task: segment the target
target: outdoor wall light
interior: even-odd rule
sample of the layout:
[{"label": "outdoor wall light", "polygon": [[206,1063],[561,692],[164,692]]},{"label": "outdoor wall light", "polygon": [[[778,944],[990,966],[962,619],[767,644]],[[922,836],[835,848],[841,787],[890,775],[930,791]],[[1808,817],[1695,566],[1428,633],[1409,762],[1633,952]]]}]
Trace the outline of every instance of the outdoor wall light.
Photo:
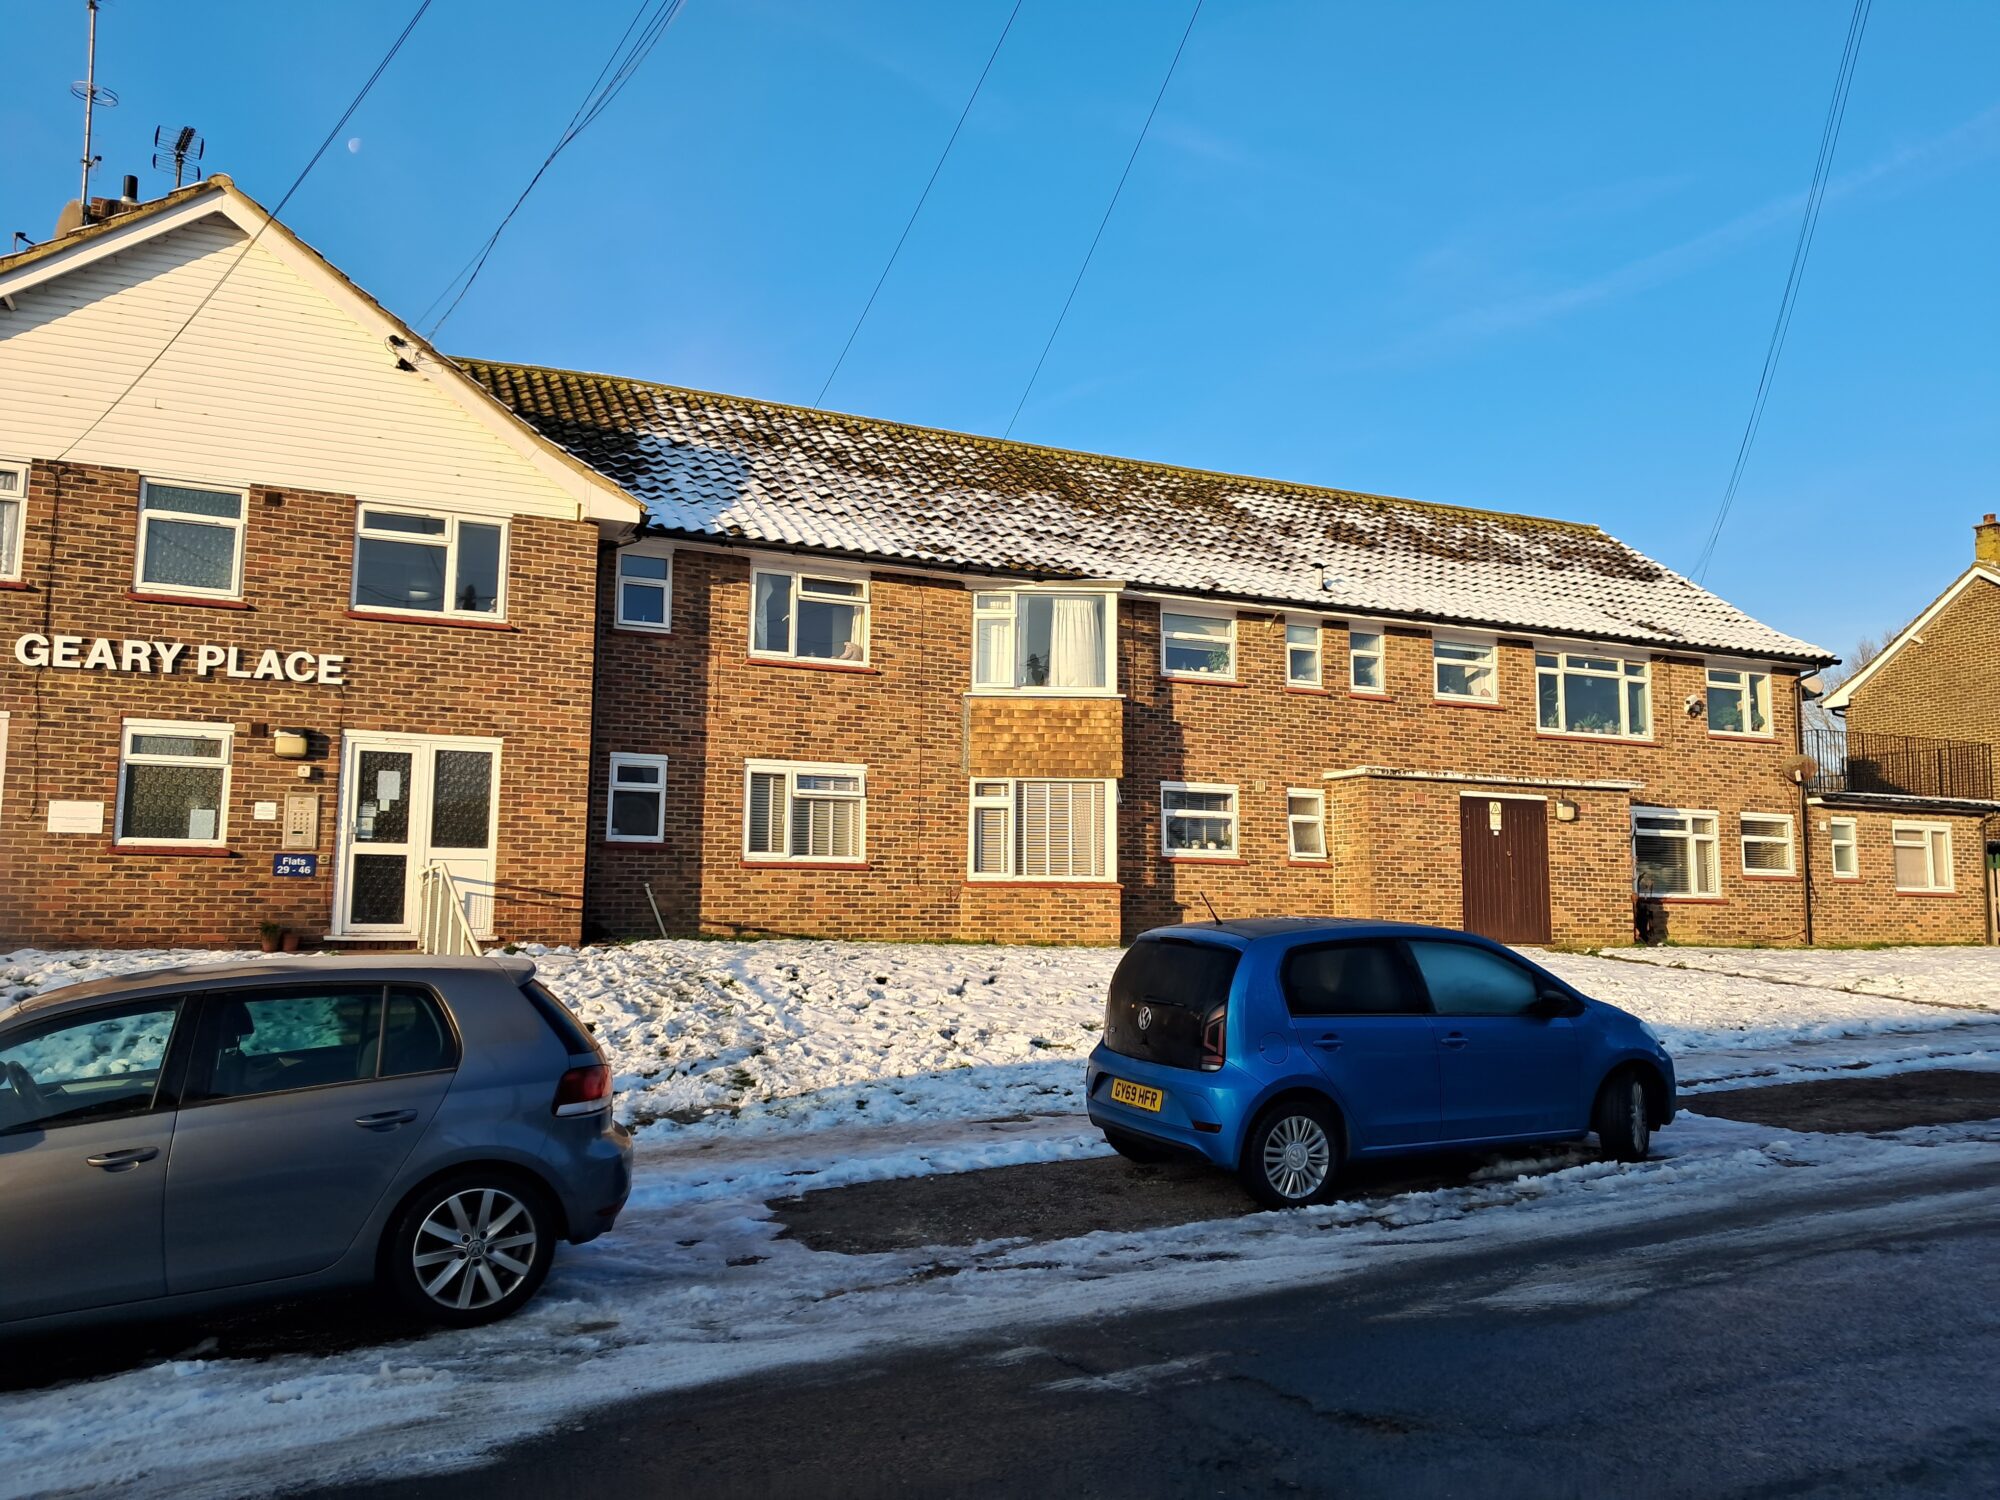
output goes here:
[{"label": "outdoor wall light", "polygon": [[281,730],[275,732],[272,737],[272,752],[277,759],[304,760],[309,752],[309,740],[306,732],[298,730]]},{"label": "outdoor wall light", "polygon": [[1554,804],[1557,821],[1562,822],[1575,822],[1579,813],[1579,806],[1575,801],[1565,798],[1559,798]]}]

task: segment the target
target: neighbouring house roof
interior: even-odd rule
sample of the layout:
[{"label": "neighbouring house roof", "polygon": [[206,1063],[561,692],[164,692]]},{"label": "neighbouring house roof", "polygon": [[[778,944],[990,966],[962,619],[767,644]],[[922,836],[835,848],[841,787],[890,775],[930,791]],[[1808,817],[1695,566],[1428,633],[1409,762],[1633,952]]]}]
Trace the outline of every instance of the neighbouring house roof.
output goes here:
[{"label": "neighbouring house roof", "polygon": [[462,368],[539,431],[638,497],[664,532],[680,536],[1016,577],[1117,580],[1131,587],[1225,600],[1822,665],[1835,659],[1821,648],[1770,628],[1593,526],[1203,471],[1012,442],[595,374],[468,359]]},{"label": "neighbouring house roof", "polygon": [[1961,575],[1911,622],[1899,632],[1872,658],[1824,697],[1823,707],[1830,711],[1842,712],[1848,708],[1855,693],[1907,646],[1920,640],[1923,630],[1946,608],[1971,586],[1979,582],[2000,585],[2000,571],[1983,564],[1976,564]]}]

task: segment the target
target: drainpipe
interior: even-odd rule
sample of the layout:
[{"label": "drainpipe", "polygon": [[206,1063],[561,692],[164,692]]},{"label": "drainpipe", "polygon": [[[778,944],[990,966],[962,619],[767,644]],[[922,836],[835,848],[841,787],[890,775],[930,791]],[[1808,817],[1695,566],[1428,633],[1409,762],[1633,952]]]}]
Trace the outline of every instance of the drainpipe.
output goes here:
[{"label": "drainpipe", "polygon": [[[1800,842],[1804,931],[1804,942],[1807,947],[1815,946],[1814,921],[1814,902],[1815,896],[1812,861],[1813,836],[1810,821],[1808,790],[1811,777],[1802,768],[1798,773],[1799,805],[1798,825]],[[1794,703],[1795,746],[1802,765],[1806,753],[1804,747],[1804,714],[1805,690],[1803,676],[1794,676]]]}]

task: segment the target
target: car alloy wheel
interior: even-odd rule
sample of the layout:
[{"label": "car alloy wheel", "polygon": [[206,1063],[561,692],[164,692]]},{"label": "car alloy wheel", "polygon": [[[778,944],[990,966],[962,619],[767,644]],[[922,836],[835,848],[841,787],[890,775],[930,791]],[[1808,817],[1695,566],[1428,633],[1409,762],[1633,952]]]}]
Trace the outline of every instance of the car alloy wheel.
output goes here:
[{"label": "car alloy wheel", "polygon": [[502,1187],[479,1187],[454,1192],[429,1212],[416,1230],[410,1259],[419,1287],[438,1306],[460,1312],[477,1312],[495,1307],[516,1293],[532,1273],[539,1245],[539,1231],[529,1205]]},{"label": "car alloy wheel", "polygon": [[1264,1176],[1274,1192],[1287,1201],[1302,1202],[1312,1198],[1326,1183],[1332,1164],[1332,1145],[1321,1122],[1307,1115],[1294,1113],[1277,1121],[1265,1138],[1262,1156]]}]

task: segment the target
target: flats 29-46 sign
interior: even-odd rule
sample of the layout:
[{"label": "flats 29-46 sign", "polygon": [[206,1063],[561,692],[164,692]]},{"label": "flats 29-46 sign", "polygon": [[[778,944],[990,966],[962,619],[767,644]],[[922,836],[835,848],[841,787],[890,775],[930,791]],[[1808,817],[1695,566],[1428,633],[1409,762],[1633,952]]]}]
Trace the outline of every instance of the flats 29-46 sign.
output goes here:
[{"label": "flats 29-46 sign", "polygon": [[343,686],[346,657],[300,650],[266,649],[128,638],[113,638],[25,633],[15,639],[12,652],[16,661],[28,668],[110,672],[139,675],[179,675]]}]

